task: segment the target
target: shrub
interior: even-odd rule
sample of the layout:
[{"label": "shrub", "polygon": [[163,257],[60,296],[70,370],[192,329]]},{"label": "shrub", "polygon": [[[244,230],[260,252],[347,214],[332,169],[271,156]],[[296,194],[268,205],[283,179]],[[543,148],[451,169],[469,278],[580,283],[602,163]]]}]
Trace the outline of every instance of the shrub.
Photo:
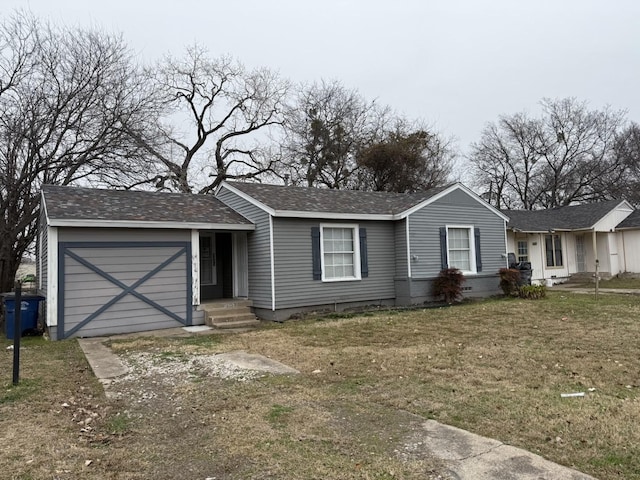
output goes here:
[{"label": "shrub", "polygon": [[518,292],[518,297],[525,299],[540,299],[546,297],[546,287],[543,285],[524,285],[519,287]]},{"label": "shrub", "polygon": [[519,295],[519,291],[518,284],[520,280],[520,272],[516,269],[503,268],[499,270],[500,280],[500,287],[505,295],[511,296],[515,296]]},{"label": "shrub", "polygon": [[435,297],[443,296],[445,301],[450,304],[452,303],[462,296],[462,285],[466,280],[460,269],[451,268],[447,269],[444,269],[440,272],[433,285],[433,293]]}]

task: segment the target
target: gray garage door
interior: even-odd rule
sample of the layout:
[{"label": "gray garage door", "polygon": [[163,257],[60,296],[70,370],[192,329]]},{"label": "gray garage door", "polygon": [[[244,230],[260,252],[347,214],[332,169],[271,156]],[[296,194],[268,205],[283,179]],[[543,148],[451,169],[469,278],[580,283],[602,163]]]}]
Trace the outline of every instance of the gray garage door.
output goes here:
[{"label": "gray garage door", "polygon": [[119,242],[97,243],[61,242],[59,246],[59,273],[58,338],[77,336],[95,336],[167,328],[191,324],[191,247],[189,242]]}]

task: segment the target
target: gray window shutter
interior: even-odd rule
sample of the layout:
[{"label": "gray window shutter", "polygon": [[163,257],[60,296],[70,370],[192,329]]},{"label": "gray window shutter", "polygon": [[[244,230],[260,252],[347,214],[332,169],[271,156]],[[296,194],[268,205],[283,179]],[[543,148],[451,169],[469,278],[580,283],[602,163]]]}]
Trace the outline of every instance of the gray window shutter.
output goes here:
[{"label": "gray window shutter", "polygon": [[364,278],[368,277],[368,263],[367,240],[367,234],[365,228],[360,228],[359,231],[360,249],[361,271],[361,277]]},{"label": "gray window shutter", "polygon": [[322,276],[321,258],[320,243],[320,227],[311,227],[312,247],[312,251],[313,273],[313,280],[321,280]]},{"label": "gray window shutter", "polygon": [[440,238],[441,260],[441,267],[443,270],[448,268],[447,255],[447,234],[446,227],[440,227]]},{"label": "gray window shutter", "polygon": [[480,235],[480,229],[476,227],[475,229],[474,227],[475,248],[475,252],[476,268],[477,272],[481,272],[482,270],[481,254]]}]

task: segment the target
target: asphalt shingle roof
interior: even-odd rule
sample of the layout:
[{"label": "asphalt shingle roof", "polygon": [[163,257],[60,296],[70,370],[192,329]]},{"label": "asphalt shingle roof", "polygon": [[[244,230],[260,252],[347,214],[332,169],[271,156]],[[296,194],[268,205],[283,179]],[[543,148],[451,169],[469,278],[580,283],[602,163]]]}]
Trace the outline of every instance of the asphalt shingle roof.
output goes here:
[{"label": "asphalt shingle roof", "polygon": [[135,221],[140,222],[150,221],[159,222],[226,224],[228,225],[245,224],[250,226],[251,222],[213,196],[209,195],[184,194],[126,190],[112,190],[50,185],[44,185],[43,192],[49,219],[69,220]]},{"label": "asphalt shingle roof", "polygon": [[324,213],[375,215],[393,215],[398,214],[432,197],[450,186],[431,189],[423,192],[407,193],[372,192],[348,190],[324,189],[305,187],[284,186],[254,183],[226,182],[227,184],[248,195],[270,208],[277,211],[315,212]]},{"label": "asphalt shingle roof", "polygon": [[514,228],[523,231],[537,232],[553,230],[570,230],[589,229],[608,213],[621,203],[620,199],[603,202],[561,207],[543,210],[502,210],[503,213],[509,217],[508,228]]},{"label": "asphalt shingle roof", "polygon": [[618,224],[617,228],[640,228],[640,209],[638,209],[633,212],[624,220],[619,224]]}]

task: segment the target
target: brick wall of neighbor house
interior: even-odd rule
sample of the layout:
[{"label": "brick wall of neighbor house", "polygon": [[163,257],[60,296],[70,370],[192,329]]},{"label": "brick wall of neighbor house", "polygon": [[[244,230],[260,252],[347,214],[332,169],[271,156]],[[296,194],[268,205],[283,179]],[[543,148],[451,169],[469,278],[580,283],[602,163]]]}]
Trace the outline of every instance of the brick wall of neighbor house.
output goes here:
[{"label": "brick wall of neighbor house", "polygon": [[257,228],[247,234],[248,252],[248,296],[252,301],[255,308],[271,309],[271,275],[269,229],[269,215],[265,212],[223,187],[216,196],[223,202],[254,223]]},{"label": "brick wall of neighbor house", "polygon": [[506,266],[506,233],[503,219],[462,191],[455,190],[442,198],[411,214],[409,218],[412,279],[410,283],[411,303],[418,303],[425,300],[431,300],[431,279],[437,276],[442,268],[439,229],[447,225],[469,225],[480,229],[482,272],[472,276],[467,276],[465,295],[472,296],[483,296],[499,292],[498,270]]},{"label": "brick wall of neighbor house", "polygon": [[[354,222],[350,221],[329,221],[321,219],[274,218],[274,235],[276,275],[276,309],[282,309],[320,305],[336,305],[363,302],[367,304],[393,303],[395,295],[394,286],[395,263],[394,230],[392,222],[367,221]],[[329,282],[313,279],[312,244],[311,229],[324,223],[357,225],[366,229],[367,237],[368,276],[360,280]]]}]

